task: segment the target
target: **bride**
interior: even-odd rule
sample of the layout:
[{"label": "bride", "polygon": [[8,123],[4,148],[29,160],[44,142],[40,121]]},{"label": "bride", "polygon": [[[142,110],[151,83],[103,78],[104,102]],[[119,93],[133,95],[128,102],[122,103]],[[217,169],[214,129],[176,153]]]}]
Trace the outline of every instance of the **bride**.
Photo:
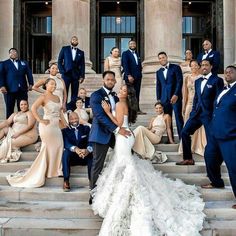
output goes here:
[{"label": "bride", "polygon": [[[203,212],[204,204],[195,186],[186,185],[180,180],[172,180],[162,175],[161,172],[155,170],[150,161],[140,159],[135,155],[132,154],[131,150],[134,143],[134,136],[125,137],[117,133],[116,138],[116,144],[112,156],[104,168],[97,182],[97,186],[93,191],[93,203],[92,207],[95,213],[104,218],[99,236],[196,236],[200,236],[199,232],[203,226],[204,214]],[[116,116],[114,117],[110,110],[110,106],[104,101],[102,104],[103,108],[112,121],[117,125],[129,129],[129,123],[135,122],[137,115],[136,109],[134,109],[135,99],[135,92],[133,88],[123,84],[120,90],[119,95],[119,101],[116,105]]]}]

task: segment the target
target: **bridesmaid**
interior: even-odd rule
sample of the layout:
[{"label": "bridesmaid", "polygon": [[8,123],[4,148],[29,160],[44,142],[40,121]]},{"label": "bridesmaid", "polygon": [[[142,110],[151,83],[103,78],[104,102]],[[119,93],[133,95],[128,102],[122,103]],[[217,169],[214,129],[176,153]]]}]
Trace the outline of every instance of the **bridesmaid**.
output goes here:
[{"label": "bridesmaid", "polygon": [[181,67],[184,79],[185,79],[185,77],[189,75],[190,74],[191,74],[190,62],[193,58],[193,55],[191,50],[189,49],[188,48],[185,52],[185,60],[184,62],[180,64],[180,68]]},{"label": "bridesmaid", "polygon": [[91,124],[87,121],[89,121],[89,116],[85,109],[84,107],[83,109],[83,102],[82,98],[78,97],[76,101],[76,109],[73,111],[78,114],[79,118],[79,123],[85,125],[87,125],[91,127]]},{"label": "bridesmaid", "polygon": [[[183,112],[184,122],[186,123],[190,115],[191,109],[192,111],[193,100],[195,92],[195,86],[194,88],[195,80],[196,80],[201,77],[200,70],[200,66],[197,60],[191,60],[190,62],[191,74],[187,76],[184,82],[183,87]],[[192,139],[192,152],[201,155],[203,157],[206,144],[206,139],[204,127],[203,126],[200,128],[193,134]],[[183,153],[182,148],[182,143],[181,141],[179,148],[179,153]]]},{"label": "bridesmaid", "polygon": [[157,161],[160,163],[166,162],[167,158],[162,152],[160,157],[160,152],[156,151],[155,153],[155,149],[154,144],[156,144],[160,143],[162,137],[165,132],[167,132],[168,137],[170,141],[170,143],[174,143],[172,136],[171,125],[171,118],[168,114],[164,114],[164,112],[163,105],[159,101],[155,103],[156,116],[151,119],[150,123],[148,128],[147,128],[143,126],[139,126],[133,131],[135,136],[135,141],[134,145],[132,149],[141,156],[146,159],[151,159],[151,161],[154,157],[160,160]]},{"label": "bridesmaid", "polygon": [[[46,92],[37,99],[32,106],[32,112],[34,116],[39,123],[39,132],[42,142],[41,148],[39,153],[35,160],[31,166],[28,170],[19,171],[12,175],[7,176],[7,179],[10,185],[14,187],[24,187],[28,188],[39,187],[44,186],[46,177],[48,178],[57,177],[62,175],[61,163],[61,159],[63,151],[63,140],[61,131],[59,127],[59,122],[65,122],[61,109],[61,105],[59,97],[53,94],[56,88],[56,83],[54,79],[48,78],[45,83]],[[43,107],[44,113],[43,119],[38,113],[39,107]]]},{"label": "bridesmaid", "polygon": [[36,126],[36,121],[32,114],[29,110],[29,106],[27,100],[20,100],[20,111],[12,114],[8,119],[0,123],[0,140],[2,140],[0,147],[0,163],[12,162],[19,161],[21,153],[20,148],[34,143],[37,141],[38,137]]},{"label": "bridesmaid", "polygon": [[[58,67],[56,63],[52,63],[50,66],[49,71],[49,78],[53,78],[56,82],[56,88],[54,92],[54,95],[56,95],[60,98],[60,102],[63,108],[64,113],[66,111],[66,107],[67,95],[65,84],[63,80],[61,78],[57,77],[58,71],[59,73]],[[44,90],[39,88],[43,86],[44,86],[45,83],[47,79],[41,79],[37,81],[32,88],[34,90],[40,93],[44,93],[46,91]]]},{"label": "bridesmaid", "polygon": [[117,47],[113,47],[110,52],[111,55],[106,58],[104,64],[104,71],[105,71],[109,70],[114,72],[115,73],[116,83],[114,88],[113,89],[117,94],[120,90],[123,80],[121,74],[121,59],[119,55],[120,55],[119,49]]}]

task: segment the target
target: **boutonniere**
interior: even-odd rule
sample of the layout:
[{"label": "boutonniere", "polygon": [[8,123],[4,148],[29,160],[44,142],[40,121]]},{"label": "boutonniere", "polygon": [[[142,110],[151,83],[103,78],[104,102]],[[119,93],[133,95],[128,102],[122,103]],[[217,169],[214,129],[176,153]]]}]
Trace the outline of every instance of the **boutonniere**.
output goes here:
[{"label": "boutonniere", "polygon": [[215,55],[213,54],[212,54],[208,57],[213,57]]},{"label": "boutonniere", "polygon": [[212,88],[212,85],[207,84],[207,88]]},{"label": "boutonniere", "polygon": [[26,65],[25,62],[21,61],[21,65],[24,66]]},{"label": "boutonniere", "polygon": [[233,95],[236,96],[236,94]]},{"label": "boutonniere", "polygon": [[109,99],[106,95],[104,98],[105,101],[109,101]]}]

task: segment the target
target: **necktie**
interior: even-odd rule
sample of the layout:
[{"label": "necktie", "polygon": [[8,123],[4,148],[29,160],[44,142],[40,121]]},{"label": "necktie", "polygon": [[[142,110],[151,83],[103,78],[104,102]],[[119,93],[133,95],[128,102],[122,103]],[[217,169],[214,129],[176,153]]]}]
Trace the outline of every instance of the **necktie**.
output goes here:
[{"label": "necktie", "polygon": [[74,128],[75,130],[74,129],[76,140],[78,140],[78,129],[76,128]]}]

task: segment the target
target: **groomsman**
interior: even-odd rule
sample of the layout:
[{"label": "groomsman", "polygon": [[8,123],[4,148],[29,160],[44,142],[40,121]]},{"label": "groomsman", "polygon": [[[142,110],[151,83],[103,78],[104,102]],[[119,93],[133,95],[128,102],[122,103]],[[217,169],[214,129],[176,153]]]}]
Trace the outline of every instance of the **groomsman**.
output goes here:
[{"label": "groomsman", "polygon": [[142,112],[139,107],[139,102],[141,85],[142,77],[142,70],[141,61],[139,56],[136,50],[136,43],[134,40],[130,40],[128,44],[129,48],[128,50],[123,52],[121,62],[122,60],[122,65],[124,72],[124,78],[125,82],[130,84],[133,85],[136,92],[136,96],[138,101],[138,107],[139,109],[138,114],[147,114],[143,112]]},{"label": "groomsman", "polygon": [[88,165],[88,178],[90,179],[91,170],[92,162],[92,145],[88,142],[90,130],[89,126],[79,124],[79,118],[77,113],[71,112],[69,115],[69,124],[70,126],[62,130],[63,137],[64,143],[64,149],[62,159],[63,173],[64,179],[63,190],[66,192],[70,191],[70,184],[69,182],[71,165]]},{"label": "groomsman", "polygon": [[203,48],[203,52],[198,54],[197,59],[198,63],[201,63],[202,60],[207,59],[210,61],[211,61],[212,67],[212,74],[217,75],[219,69],[220,63],[220,53],[217,51],[212,50],[212,45],[210,41],[208,40],[204,40],[203,45],[202,43]]},{"label": "groomsman", "polygon": [[[213,107],[214,101],[219,91],[223,88],[224,84],[222,79],[217,76],[212,74],[211,70],[212,66],[210,60],[204,59],[201,63],[201,67],[203,76],[195,81],[195,92],[192,109],[190,116],[185,125],[183,129],[181,134],[183,149],[183,161],[175,163],[178,165],[194,165],[194,161],[192,157],[191,146],[191,135],[198,129],[203,125],[205,129],[207,141],[208,143],[209,132],[210,134],[209,124],[211,120],[213,111]],[[209,161],[205,160],[207,165]]]},{"label": "groomsman", "polygon": [[28,101],[28,91],[31,91],[34,83],[33,80],[32,72],[27,62],[18,58],[18,52],[16,48],[10,48],[9,51],[9,59],[1,62],[0,69],[0,91],[4,94],[4,98],[6,106],[6,119],[14,112],[15,103],[17,102],[18,111],[20,111],[20,100],[24,100]]},{"label": "groomsman", "polygon": [[[204,155],[207,162],[208,160],[207,166],[208,176],[211,182],[210,184],[204,185],[203,184],[202,188],[217,188],[224,187],[224,183],[221,177],[220,169],[223,159],[227,167],[234,195],[236,196],[236,160],[235,156],[236,152],[236,91],[236,66],[228,66],[225,71],[225,78],[227,85],[218,95],[216,100],[215,100],[213,116],[212,120],[210,124],[210,128],[212,132],[208,140]],[[231,206],[236,210],[236,205]]]},{"label": "groomsman", "polygon": [[176,122],[179,138],[181,137],[181,133],[183,126],[184,123],[182,115],[182,93],[183,77],[181,68],[177,65],[169,63],[168,60],[167,54],[164,52],[159,52],[158,57],[159,61],[162,67],[156,72],[156,96],[157,100],[160,100],[164,107],[164,112],[168,114],[172,117],[173,109],[175,114]]},{"label": "groomsman", "polygon": [[[74,35],[71,39],[71,45],[62,47],[62,48],[59,54],[58,60],[58,64],[59,70],[65,83],[66,89],[68,94],[69,88],[71,85],[71,102],[75,104],[78,92],[79,87],[79,83],[83,83],[85,76],[85,63],[84,52],[78,48],[78,38]],[[71,111],[70,103],[68,104],[67,105],[67,109]]]}]

